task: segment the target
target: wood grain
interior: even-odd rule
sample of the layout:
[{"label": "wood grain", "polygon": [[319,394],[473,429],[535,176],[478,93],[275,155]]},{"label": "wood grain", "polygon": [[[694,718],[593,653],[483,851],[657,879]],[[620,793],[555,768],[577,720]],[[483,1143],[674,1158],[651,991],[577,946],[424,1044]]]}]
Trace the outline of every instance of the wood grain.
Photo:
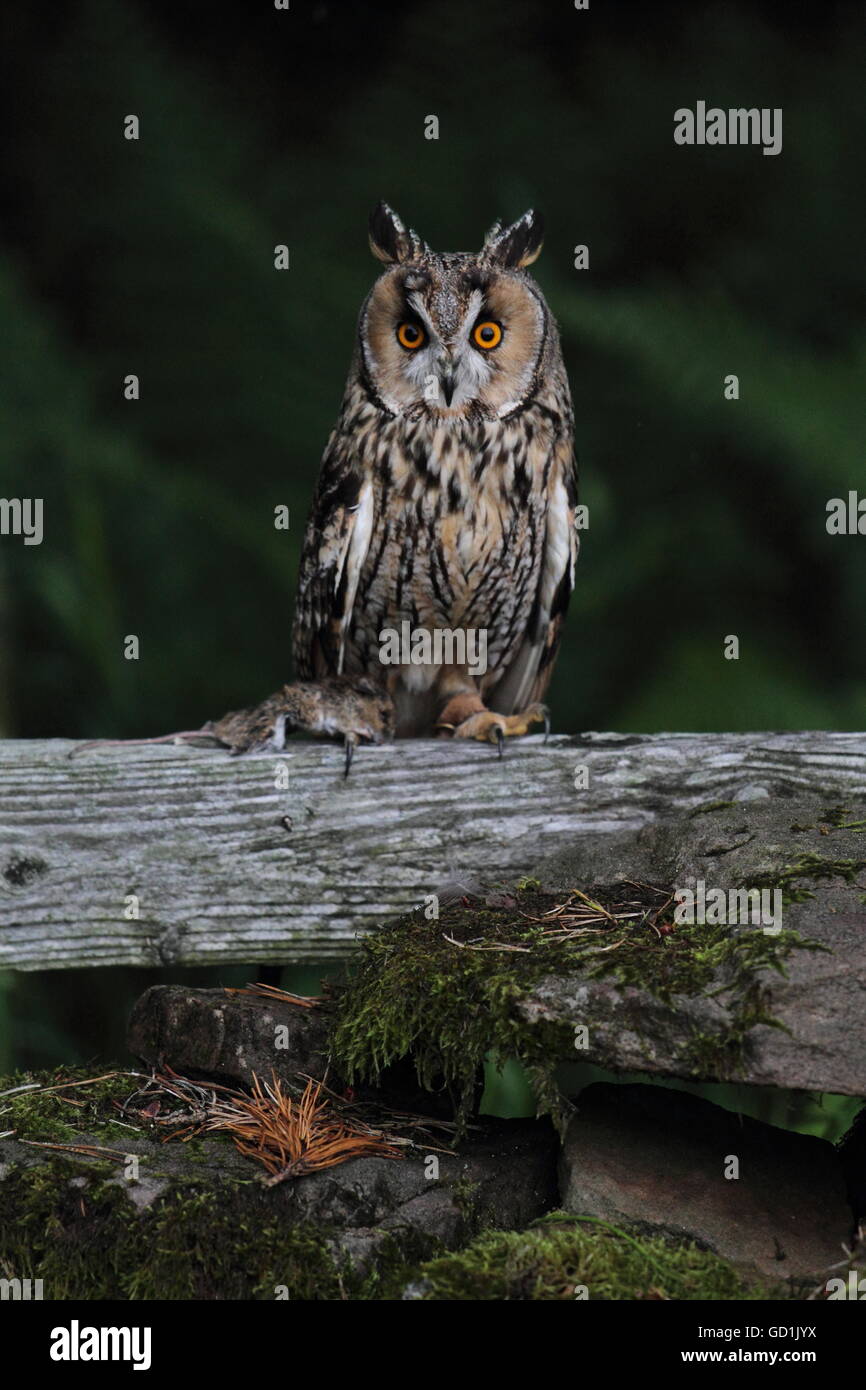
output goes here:
[{"label": "wood grain", "polygon": [[[501,762],[486,745],[419,740],[360,750],[348,781],[342,778],[342,752],[337,746],[294,742],[283,755],[232,758],[219,751],[170,745],[105,747],[69,756],[75,745],[66,740],[0,742],[0,965],[25,970],[105,965],[160,965],[331,960],[351,954],[360,933],[455,877],[481,875],[488,881],[509,880],[532,869],[536,861],[577,837],[603,836],[703,802],[783,791],[819,791],[832,798],[866,792],[866,734],[843,733],[588,735],[525,739],[510,746]],[[586,767],[589,786],[576,790],[575,771]],[[288,770],[288,788],[276,786],[279,768]],[[139,919],[131,919],[130,895],[138,897]]]}]

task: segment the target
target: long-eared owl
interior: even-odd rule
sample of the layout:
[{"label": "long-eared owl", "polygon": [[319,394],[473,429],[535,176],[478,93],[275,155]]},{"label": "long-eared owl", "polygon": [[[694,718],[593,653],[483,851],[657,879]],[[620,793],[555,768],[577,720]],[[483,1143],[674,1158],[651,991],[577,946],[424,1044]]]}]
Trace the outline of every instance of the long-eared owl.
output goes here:
[{"label": "long-eared owl", "polygon": [[[303,546],[293,637],[296,672],[302,682],[357,683],[367,677],[390,696],[398,736],[441,732],[499,742],[544,717],[544,699],[573,582],[577,547],[571,399],[555,322],[536,282],[526,270],[542,249],[541,219],[531,210],[507,228],[494,223],[479,253],[435,253],[383,203],[370,218],[370,248],[385,267],[361,307],[355,352],[340,412],[326,448]],[[471,663],[460,646],[430,645],[431,659],[382,662],[384,633],[475,633],[475,652],[484,633],[485,660]]]}]

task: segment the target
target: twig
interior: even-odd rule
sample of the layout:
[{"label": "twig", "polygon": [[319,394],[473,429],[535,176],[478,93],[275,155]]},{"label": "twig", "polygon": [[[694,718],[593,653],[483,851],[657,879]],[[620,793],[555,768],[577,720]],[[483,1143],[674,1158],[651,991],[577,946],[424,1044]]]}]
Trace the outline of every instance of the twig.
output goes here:
[{"label": "twig", "polygon": [[476,951],[497,951],[531,953],[531,948],[509,944],[487,943],[476,945],[469,942],[461,942],[443,932],[443,939],[450,944],[465,949]]},{"label": "twig", "polygon": [[18,1142],[31,1146],[62,1152],[81,1154],[88,1157],[98,1158],[107,1155],[115,1162],[127,1162],[128,1153],[96,1145],[78,1144],[63,1144],[44,1141],[37,1141],[22,1139]]},{"label": "twig", "polygon": [[275,986],[259,982],[252,982],[243,988],[229,987],[224,987],[225,992],[232,995],[243,994],[258,996],[280,1002],[285,1002],[306,1008],[316,1008],[325,1002],[325,996],[303,996],[282,990]]}]

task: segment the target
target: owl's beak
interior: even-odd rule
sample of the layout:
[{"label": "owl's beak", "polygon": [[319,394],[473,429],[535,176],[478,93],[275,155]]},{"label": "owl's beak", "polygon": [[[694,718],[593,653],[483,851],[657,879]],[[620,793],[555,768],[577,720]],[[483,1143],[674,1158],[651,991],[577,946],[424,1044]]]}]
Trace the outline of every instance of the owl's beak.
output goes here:
[{"label": "owl's beak", "polygon": [[450,362],[445,364],[440,368],[439,375],[439,380],[442,392],[446,405],[450,406],[456,386],[456,375],[453,366]]}]

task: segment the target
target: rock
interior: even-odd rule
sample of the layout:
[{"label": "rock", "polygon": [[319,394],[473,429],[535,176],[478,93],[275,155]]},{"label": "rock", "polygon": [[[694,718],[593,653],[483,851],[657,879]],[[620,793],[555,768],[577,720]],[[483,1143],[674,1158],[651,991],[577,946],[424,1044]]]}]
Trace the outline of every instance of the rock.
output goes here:
[{"label": "rock", "polygon": [[[654,823],[637,832],[588,838],[542,862],[533,872],[544,888],[559,892],[578,886],[595,892],[631,879],[666,888],[693,888],[702,879],[707,888],[778,887],[783,895],[782,927],[820,944],[823,951],[795,950],[786,961],[784,976],[769,968],[757,972],[769,1012],[783,1027],[758,1024],[747,1033],[738,1078],[753,1084],[866,1096],[866,839],[862,809],[828,807],[820,797],[787,796],[759,797],[746,785],[743,801],[699,808],[688,817]],[[541,979],[517,1007],[529,1024],[587,1025],[589,1047],[578,1058],[610,1068],[708,1079],[719,1074],[711,1064],[701,1066],[695,1058],[694,1038],[719,1039],[731,1025],[731,998],[708,998],[709,991],[662,1000],[637,983],[624,985],[611,978],[590,981],[579,973]],[[761,926],[734,926],[734,932],[761,931]]]},{"label": "rock", "polygon": [[[332,1243],[334,1250],[348,1255],[352,1264],[364,1270],[389,1236],[410,1231],[453,1248],[484,1228],[521,1229],[554,1206],[557,1198],[556,1166],[559,1145],[551,1125],[534,1121],[495,1120],[486,1123],[454,1156],[432,1154],[402,1162],[373,1158],[360,1159],[308,1177],[294,1185],[295,1215],[341,1228]],[[432,1160],[438,1160],[439,1178],[434,1181],[425,1174]]]},{"label": "rock", "polygon": [[[251,1087],[254,1075],[267,1081],[273,1072],[280,1080],[296,1079],[299,1074],[317,1080],[327,1077],[333,1090],[344,1085],[329,1053],[329,1005],[310,1007],[248,993],[170,985],[151,986],[135,1003],[127,1030],[128,1049],[154,1067],[166,1062],[178,1073]],[[451,1120],[455,1106],[447,1090],[432,1093],[421,1088],[412,1061],[404,1060],[382,1070],[378,1085],[359,1085],[354,1088],[358,1099],[385,1100],[394,1109]],[[484,1079],[480,1075],[474,1091],[476,1102],[480,1099]]]},{"label": "rock", "polygon": [[131,1051],[155,1067],[166,1063],[181,1074],[204,1075],[217,1080],[250,1085],[254,1073],[267,1080],[273,1071],[282,1079],[300,1072],[316,1080],[324,1078],[328,1054],[327,1027],[323,1010],[245,993],[229,993],[223,989],[192,989],[175,985],[156,985],[147,990],[135,1004],[128,1027],[128,1045]]},{"label": "rock", "polygon": [[265,1171],[221,1137],[167,1143],[117,1126],[108,1118],[105,1129],[67,1135],[64,1145],[94,1144],[113,1151],[116,1162],[86,1158],[66,1149],[38,1147],[15,1138],[0,1139],[0,1269],[27,1270],[45,1280],[46,1298],[273,1298],[282,1286],[293,1299],[377,1295],[387,1270],[401,1266],[400,1288],[417,1260],[464,1243],[487,1225],[522,1227],[556,1204],[557,1139],[550,1125],[533,1121],[494,1121],[480,1127],[456,1154],[412,1149],[405,1159],[361,1158],[267,1188],[258,1179]]},{"label": "rock", "polygon": [[[837,1154],[827,1141],[782,1130],[729,1112],[699,1097],[657,1086],[598,1083],[583,1091],[566,1135],[560,1167],[561,1201],[572,1214],[590,1215],[615,1224],[636,1223],[641,1229],[690,1239],[750,1274],[774,1281],[817,1284],[845,1256],[841,1245],[850,1238],[853,1217],[845,1199],[845,1183]],[[733,1156],[739,1163],[739,1178],[725,1178]]]}]

